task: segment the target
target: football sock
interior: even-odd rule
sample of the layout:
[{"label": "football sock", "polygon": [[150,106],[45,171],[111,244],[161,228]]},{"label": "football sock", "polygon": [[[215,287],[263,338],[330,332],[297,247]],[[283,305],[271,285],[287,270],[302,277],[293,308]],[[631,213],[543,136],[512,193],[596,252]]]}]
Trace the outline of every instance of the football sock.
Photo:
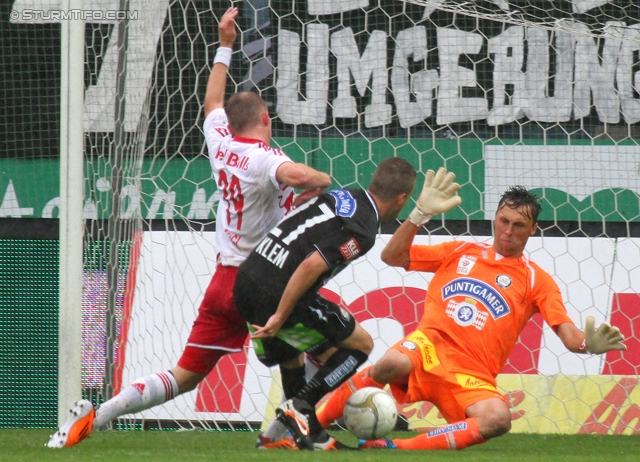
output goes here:
[{"label": "football sock", "polygon": [[96,412],[96,417],[94,421],[94,428],[99,428],[120,416],[126,414],[135,413],[144,410],[173,399],[178,393],[178,385],[172,373],[166,372],[153,374],[139,379],[126,387],[117,395],[100,406]]},{"label": "football sock", "polygon": [[286,399],[290,399],[296,395],[306,384],[305,375],[305,365],[300,367],[291,369],[280,367],[282,387],[283,387],[283,392]]},{"label": "football sock", "polygon": [[[284,399],[290,399],[305,386],[307,377],[311,378],[321,367],[321,363],[315,361],[305,356],[305,365],[299,368],[289,369],[281,369],[281,377]],[[286,437],[287,433],[287,428],[278,419],[273,419],[261,435],[273,441],[278,441]]]},{"label": "football sock", "polygon": [[476,418],[469,418],[463,421],[443,426],[409,439],[394,439],[392,440],[398,449],[409,450],[460,450],[472,445],[483,443],[487,441],[481,436]]},{"label": "football sock", "polygon": [[359,350],[339,349],[332,355],[296,396],[313,406],[326,394],[340,386],[345,381],[354,374],[359,366],[365,362],[368,356],[367,354]]},{"label": "football sock", "polygon": [[265,430],[261,435],[268,438],[272,441],[278,441],[284,438],[287,434],[287,430],[286,426],[277,419],[273,419]]},{"label": "football sock", "polygon": [[323,405],[316,411],[319,422],[323,428],[328,428],[330,424],[342,416],[344,407],[349,397],[357,390],[366,387],[384,388],[384,384],[377,383],[369,374],[370,366],[358,372],[346,381],[331,394]]}]

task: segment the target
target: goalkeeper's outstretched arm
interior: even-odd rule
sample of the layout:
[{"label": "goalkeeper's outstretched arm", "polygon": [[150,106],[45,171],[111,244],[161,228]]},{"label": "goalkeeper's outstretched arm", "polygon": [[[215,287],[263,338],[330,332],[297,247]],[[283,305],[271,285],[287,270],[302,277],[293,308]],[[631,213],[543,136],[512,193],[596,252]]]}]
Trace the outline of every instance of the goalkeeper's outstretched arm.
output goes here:
[{"label": "goalkeeper's outstretched arm", "polygon": [[599,325],[597,330],[595,326],[595,318],[589,315],[586,319],[584,331],[579,329],[571,323],[566,323],[559,325],[556,332],[567,349],[573,352],[582,353],[602,354],[614,350],[626,350],[627,348],[623,342],[625,338],[617,327],[612,326],[606,322]]},{"label": "goalkeeper's outstretched arm", "polygon": [[432,216],[444,213],[459,205],[463,199],[456,194],[460,189],[460,185],[455,182],[455,173],[448,172],[445,168],[441,168],[436,172],[428,170],[425,176],[424,184],[415,207],[408,218],[395,232],[381,253],[381,260],[388,265],[407,269],[409,265],[409,250],[414,239],[420,228],[428,222]]}]

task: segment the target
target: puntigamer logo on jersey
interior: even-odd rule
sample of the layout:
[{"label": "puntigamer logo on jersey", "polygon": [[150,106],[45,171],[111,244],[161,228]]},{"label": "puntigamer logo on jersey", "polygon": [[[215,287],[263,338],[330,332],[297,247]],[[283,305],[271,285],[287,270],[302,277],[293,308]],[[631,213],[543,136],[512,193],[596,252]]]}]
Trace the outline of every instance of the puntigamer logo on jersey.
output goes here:
[{"label": "puntigamer logo on jersey", "polygon": [[489,315],[485,312],[478,310],[476,306],[478,302],[471,298],[467,298],[458,304],[455,300],[450,300],[446,309],[446,314],[454,320],[459,325],[465,327],[472,325],[478,330],[482,330]]},{"label": "puntigamer logo on jersey", "polygon": [[510,309],[505,299],[493,287],[482,281],[470,278],[459,278],[442,287],[442,297],[443,301],[453,297],[467,297],[481,302],[491,314],[494,319],[498,319],[510,313]]}]

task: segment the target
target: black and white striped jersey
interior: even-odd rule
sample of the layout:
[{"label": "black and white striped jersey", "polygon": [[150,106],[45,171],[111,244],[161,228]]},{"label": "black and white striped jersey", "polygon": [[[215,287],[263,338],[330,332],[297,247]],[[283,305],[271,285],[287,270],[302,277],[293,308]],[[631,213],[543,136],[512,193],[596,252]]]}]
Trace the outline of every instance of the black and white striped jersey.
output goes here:
[{"label": "black and white striped jersey", "polygon": [[293,273],[303,260],[316,250],[320,252],[330,269],[322,275],[308,293],[315,292],[330,278],[346,267],[350,262],[366,253],[373,247],[379,226],[379,216],[375,202],[368,192],[360,189],[343,189],[331,191],[311,200],[292,211],[275,227],[269,233],[251,253],[245,262],[240,266],[239,275],[254,281],[257,286],[271,294],[281,294]]}]

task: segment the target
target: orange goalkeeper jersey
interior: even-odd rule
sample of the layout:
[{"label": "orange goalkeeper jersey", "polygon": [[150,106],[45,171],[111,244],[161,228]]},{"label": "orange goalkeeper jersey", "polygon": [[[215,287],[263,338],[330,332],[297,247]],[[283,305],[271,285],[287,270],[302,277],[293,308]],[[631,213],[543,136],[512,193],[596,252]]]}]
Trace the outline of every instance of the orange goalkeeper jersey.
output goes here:
[{"label": "orange goalkeeper jersey", "polygon": [[446,355],[447,363],[458,372],[469,373],[495,384],[495,378],[507,359],[521,332],[532,315],[539,311],[549,326],[555,327],[563,323],[572,322],[568,316],[558,286],[549,274],[523,256],[516,258],[505,258],[495,252],[491,245],[470,242],[452,241],[433,246],[413,245],[410,250],[410,270],[435,273],[426,293],[424,314],[417,329],[428,334],[430,329],[438,332],[447,348],[437,350],[438,355]]}]

